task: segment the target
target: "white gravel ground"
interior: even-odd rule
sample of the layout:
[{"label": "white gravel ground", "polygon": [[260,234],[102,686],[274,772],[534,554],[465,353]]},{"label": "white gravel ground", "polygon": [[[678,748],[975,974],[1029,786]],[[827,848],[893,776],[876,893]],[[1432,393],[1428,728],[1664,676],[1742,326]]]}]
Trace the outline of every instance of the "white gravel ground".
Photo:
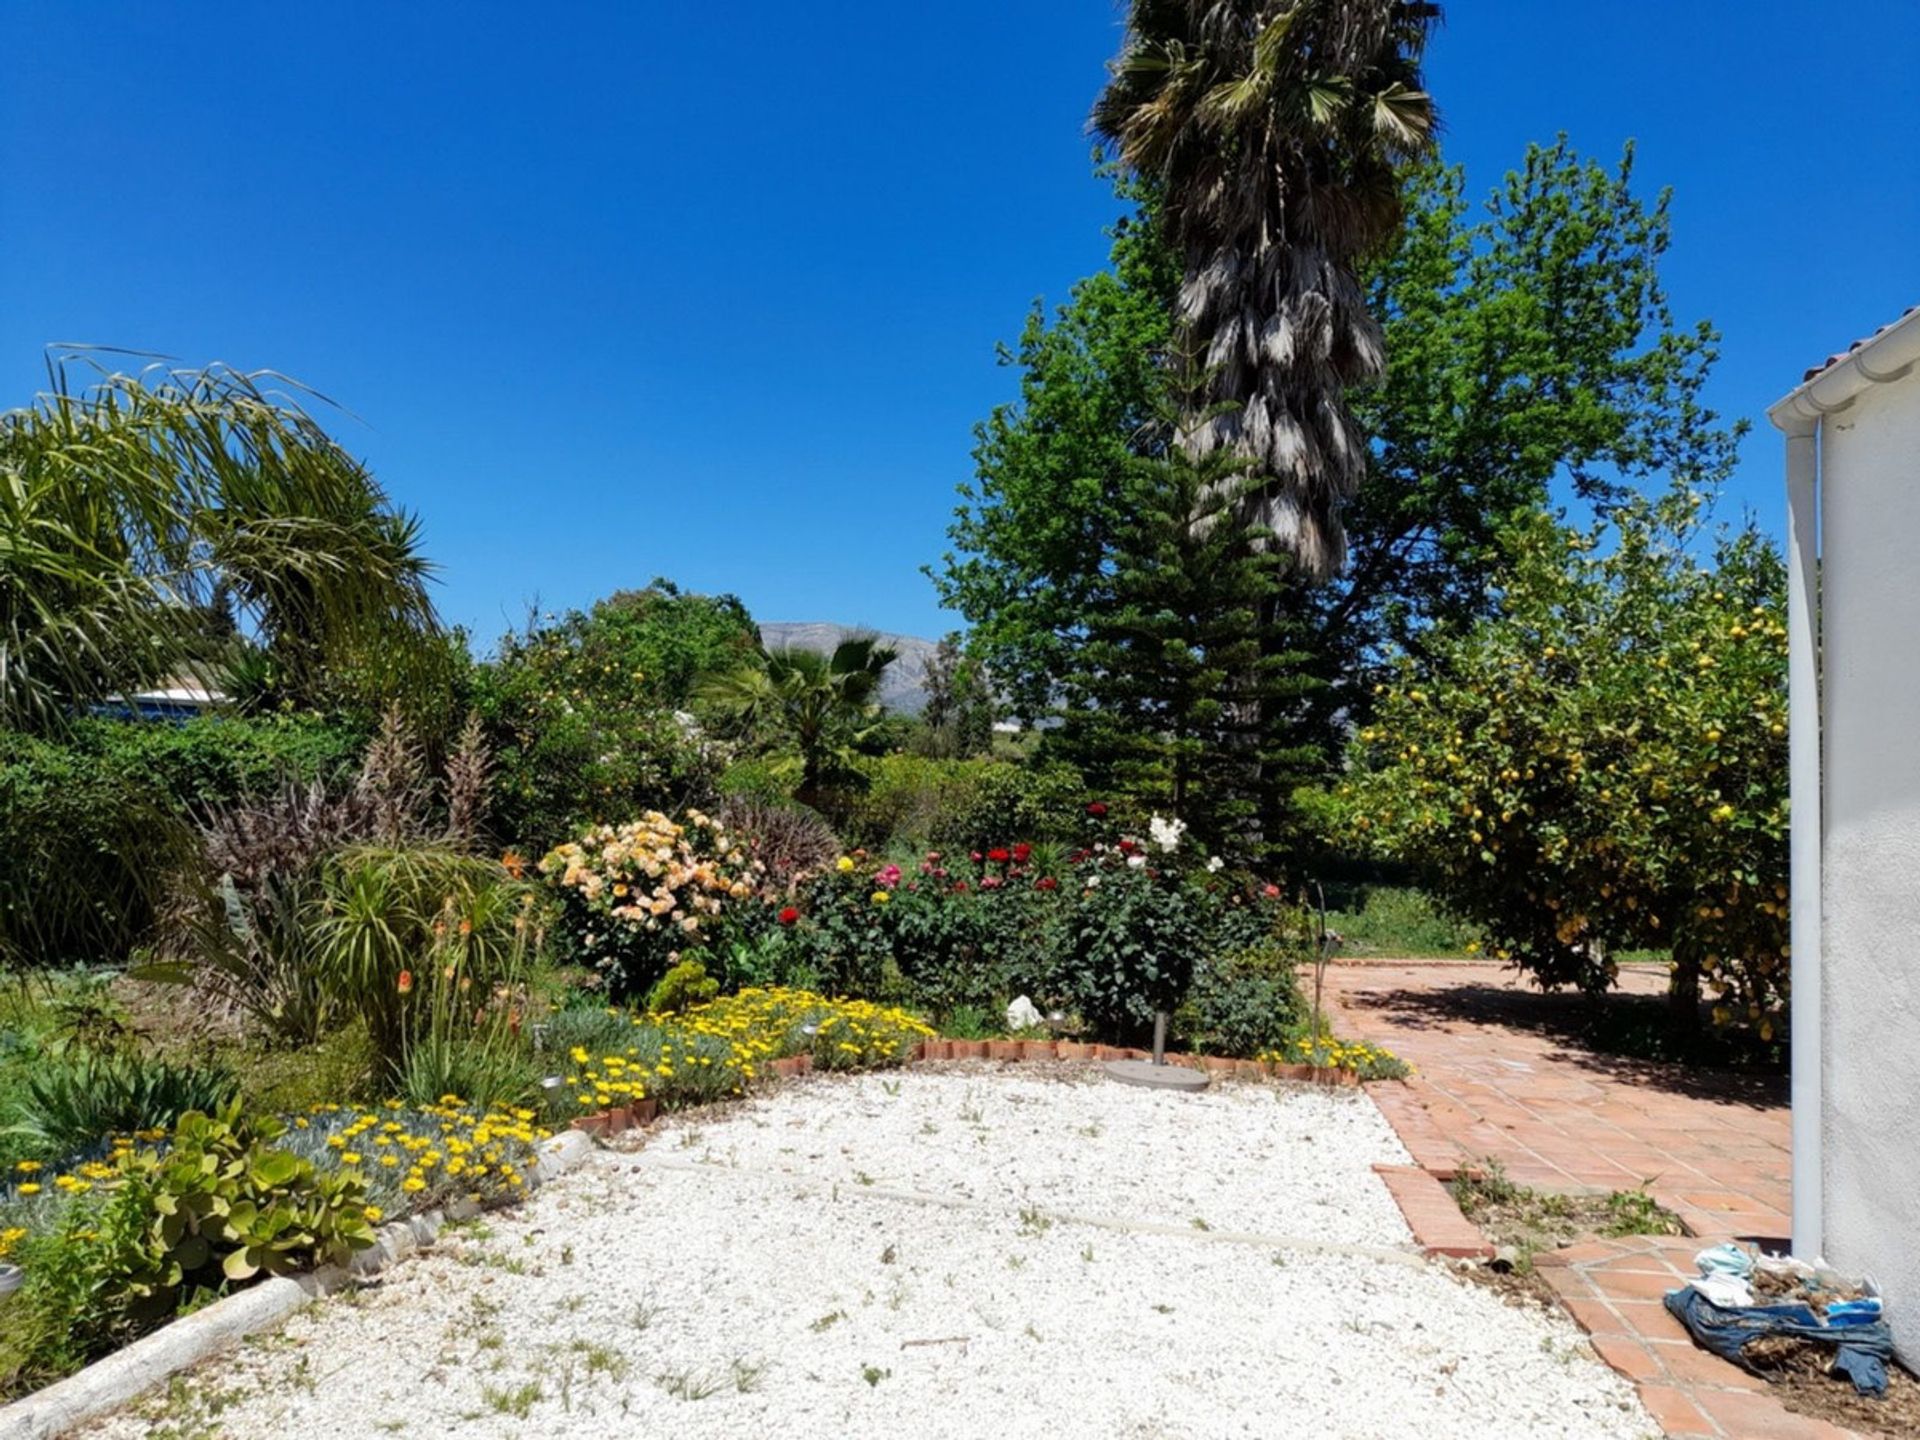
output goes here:
[{"label": "white gravel ground", "polygon": [[639,1152],[602,1153],[522,1207],[451,1237],[374,1288],[312,1307],[285,1328],[88,1432],[99,1440],[166,1433],[232,1437],[462,1436],[917,1437],[1257,1437],[1634,1440],[1659,1434],[1624,1382],[1595,1359],[1567,1320],[1517,1308],[1409,1255],[1409,1235],[1371,1164],[1406,1161],[1398,1142],[1364,1095],[1225,1084],[1200,1097],[985,1071],[810,1080],[734,1110],[661,1128]]}]

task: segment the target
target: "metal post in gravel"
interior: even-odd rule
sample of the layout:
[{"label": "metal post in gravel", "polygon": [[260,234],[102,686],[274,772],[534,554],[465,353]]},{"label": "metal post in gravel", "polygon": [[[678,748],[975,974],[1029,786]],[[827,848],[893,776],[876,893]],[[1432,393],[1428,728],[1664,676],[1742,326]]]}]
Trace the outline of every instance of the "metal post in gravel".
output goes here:
[{"label": "metal post in gravel", "polygon": [[1125,1060],[1107,1062],[1103,1068],[1109,1077],[1126,1084],[1190,1093],[1206,1090],[1211,1078],[1202,1070],[1167,1065],[1165,1059],[1165,1043],[1169,1017],[1166,1012],[1156,1010],[1154,1018],[1152,1057],[1149,1061]]}]

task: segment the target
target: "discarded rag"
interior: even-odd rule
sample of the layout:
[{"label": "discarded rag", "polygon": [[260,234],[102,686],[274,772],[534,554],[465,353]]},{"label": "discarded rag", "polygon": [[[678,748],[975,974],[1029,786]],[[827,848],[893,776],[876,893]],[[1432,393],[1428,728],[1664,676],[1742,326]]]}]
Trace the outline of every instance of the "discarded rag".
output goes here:
[{"label": "discarded rag", "polygon": [[1833,1368],[1848,1376],[1858,1393],[1878,1395],[1886,1391],[1886,1362],[1893,1350],[1890,1326],[1880,1318],[1867,1323],[1826,1324],[1807,1304],[1725,1307],[1716,1305],[1690,1284],[1665,1294],[1665,1307],[1683,1323],[1699,1344],[1750,1371],[1760,1373],[1742,1354],[1749,1343],[1765,1336],[1793,1337],[1836,1348]]}]

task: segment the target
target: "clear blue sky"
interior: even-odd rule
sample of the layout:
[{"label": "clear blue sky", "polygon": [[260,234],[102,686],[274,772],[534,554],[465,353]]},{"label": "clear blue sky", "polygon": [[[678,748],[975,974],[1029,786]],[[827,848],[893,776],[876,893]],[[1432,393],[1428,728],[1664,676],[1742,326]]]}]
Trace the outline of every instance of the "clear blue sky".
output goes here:
[{"label": "clear blue sky", "polygon": [[[338,430],[425,524],[444,613],[488,642],[533,602],[570,606],[663,572],[694,588],[735,590],[764,619],[830,619],[930,635],[949,627],[918,567],[941,552],[955,485],[969,474],[970,426],[1013,386],[993,356],[1037,295],[1052,301],[1103,260],[1112,200],[1090,174],[1083,119],[1121,32],[1109,0],[973,0],[957,5],[882,3],[329,4],[302,8],[0,0],[8,54],[0,107],[0,404],[23,403],[40,384],[46,342],[86,340],[291,373],[352,409]],[[1820,6],[1771,0],[1622,0],[1607,6],[1452,0],[1428,66],[1452,156],[1483,191],[1535,140],[1565,129],[1581,149],[1609,158],[1636,137],[1643,183],[1675,187],[1676,242],[1666,273],[1681,318],[1711,317],[1726,334],[1712,402],[1756,422],[1731,499],[1778,525],[1780,446],[1759,413],[1813,361],[1920,302],[1919,4],[1887,0]]]}]

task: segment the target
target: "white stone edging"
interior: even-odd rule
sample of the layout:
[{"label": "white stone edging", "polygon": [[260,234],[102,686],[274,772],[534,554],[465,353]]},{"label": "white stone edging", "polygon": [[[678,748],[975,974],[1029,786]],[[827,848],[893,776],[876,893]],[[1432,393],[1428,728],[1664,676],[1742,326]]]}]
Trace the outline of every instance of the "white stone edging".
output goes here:
[{"label": "white stone edging", "polygon": [[[104,1357],[75,1374],[0,1408],[0,1440],[50,1440],[84,1423],[118,1410],[158,1383],[224,1351],[249,1336],[277,1327],[302,1307],[352,1281],[371,1276],[432,1243],[445,1223],[475,1213],[477,1206],[459,1204],[382,1226],[374,1245],[355,1254],[348,1264],[325,1267],[302,1275],[272,1278],[226,1297]],[[570,1129],[543,1141],[528,1174],[530,1190],[578,1166],[594,1148],[590,1136]]]}]

